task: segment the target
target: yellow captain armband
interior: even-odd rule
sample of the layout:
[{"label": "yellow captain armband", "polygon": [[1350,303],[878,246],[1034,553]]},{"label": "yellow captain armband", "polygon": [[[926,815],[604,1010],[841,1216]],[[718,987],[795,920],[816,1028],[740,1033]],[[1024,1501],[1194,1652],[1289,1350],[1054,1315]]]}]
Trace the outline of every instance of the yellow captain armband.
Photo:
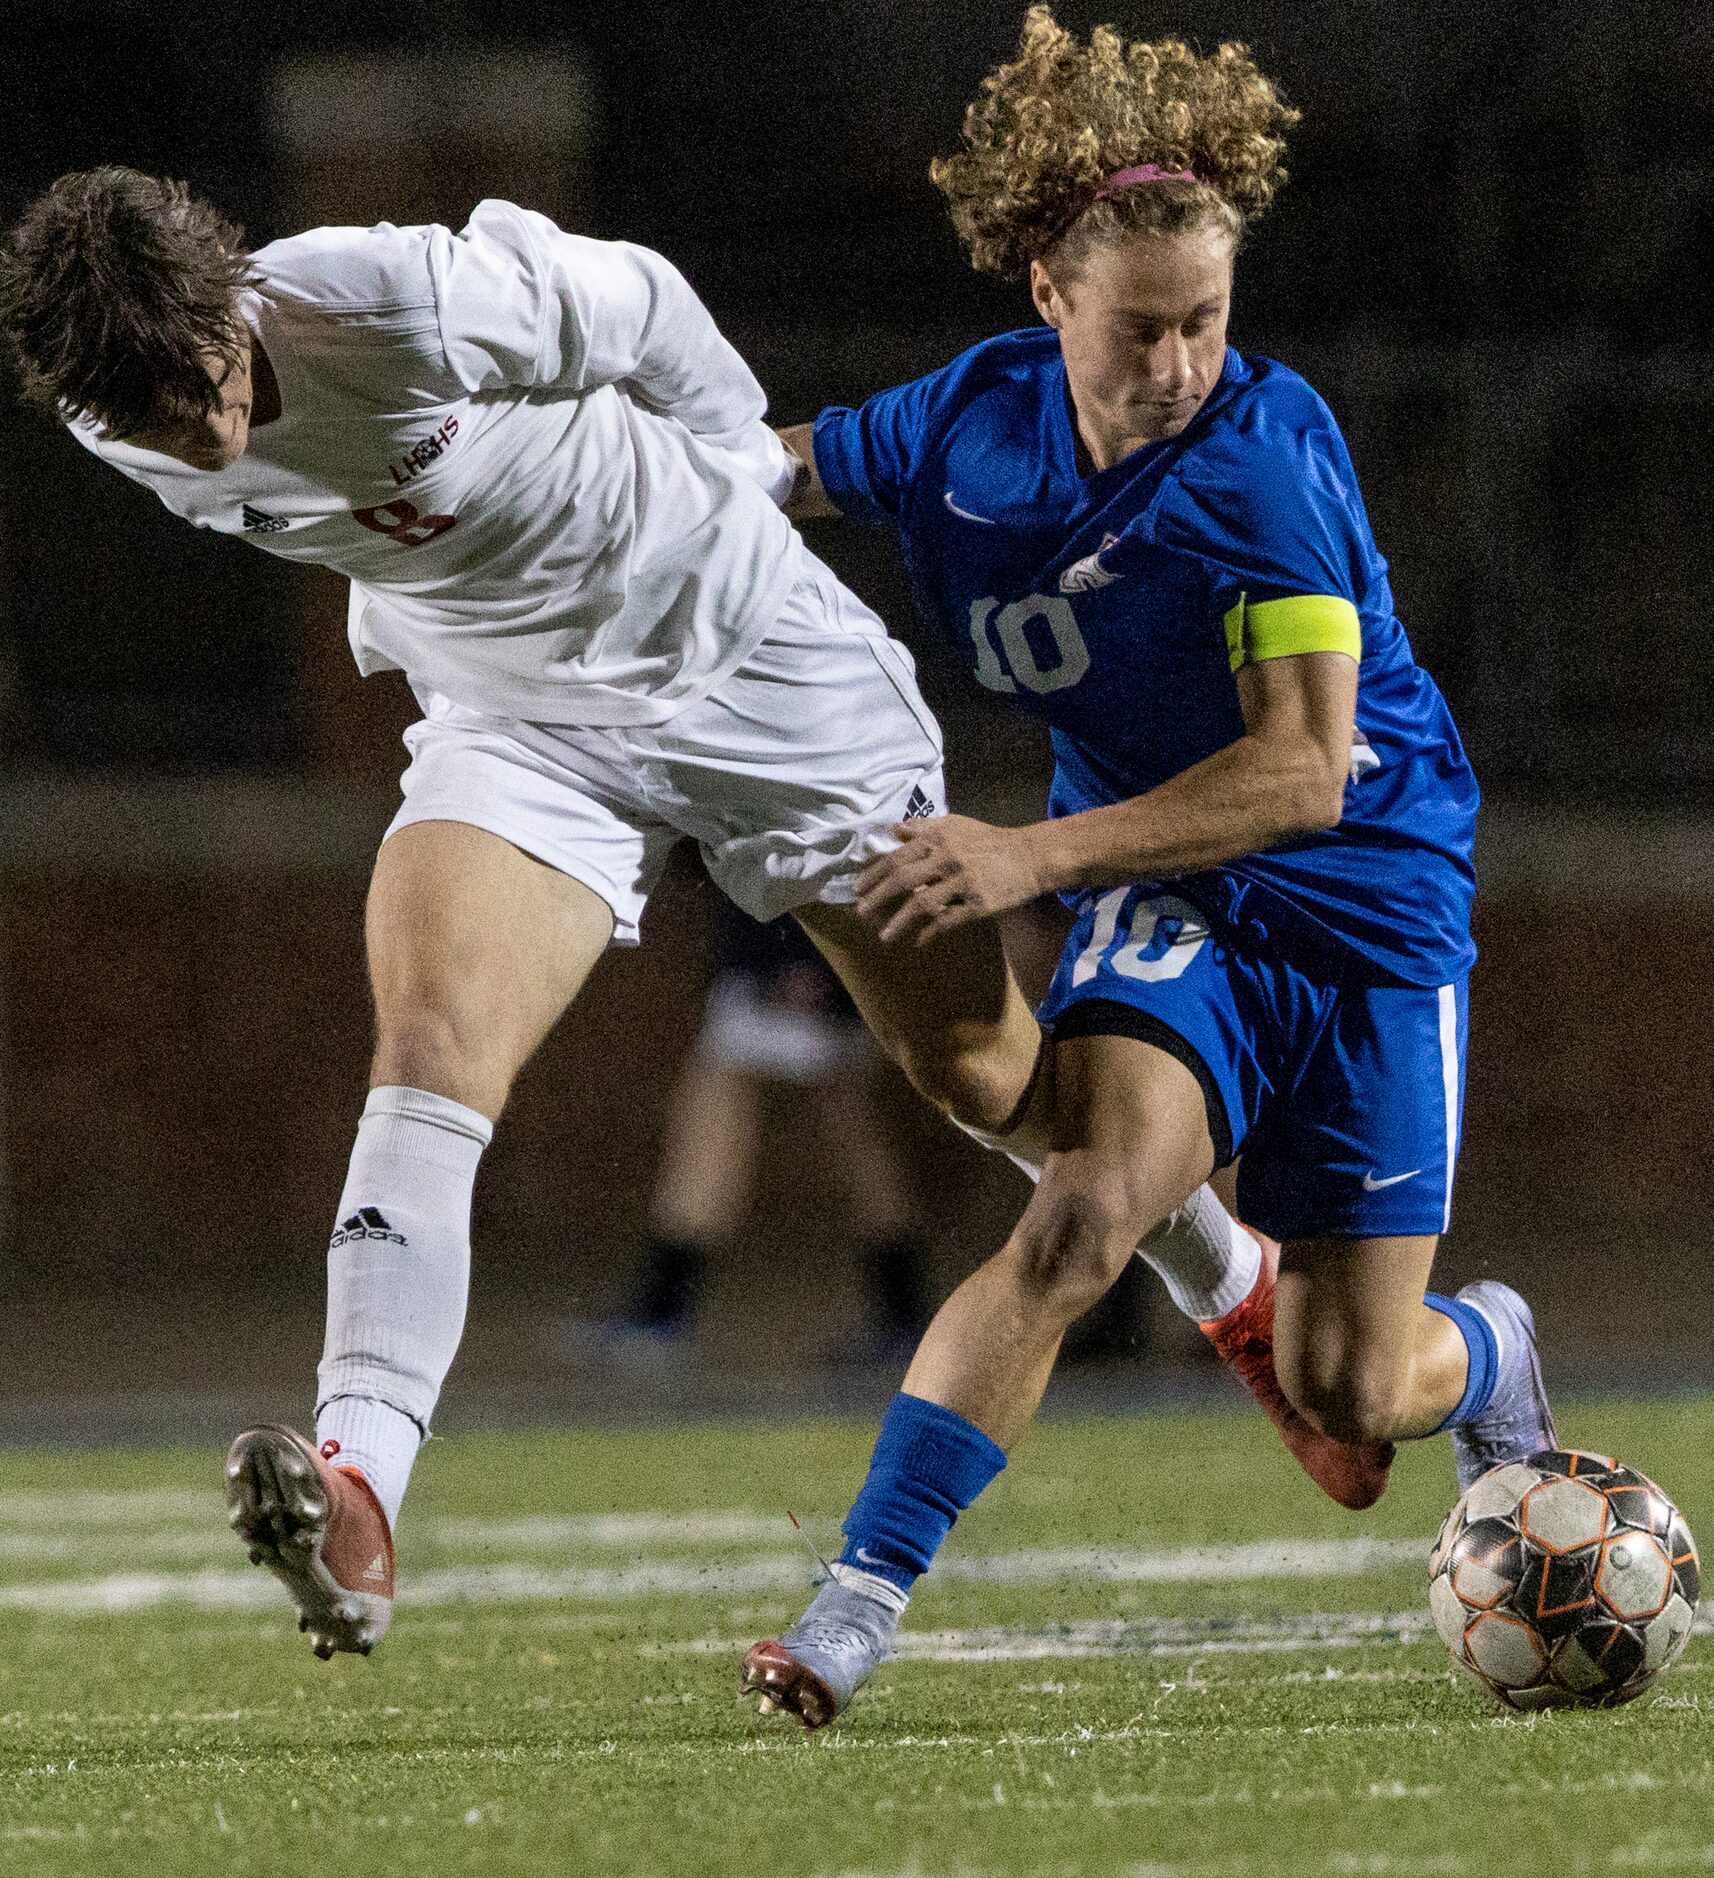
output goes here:
[{"label": "yellow captain armband", "polygon": [[1361,625],[1353,603],[1334,595],[1309,594],[1250,603],[1245,595],[1223,616],[1231,670],[1235,672],[1246,663],[1322,651],[1342,652],[1360,662],[1362,654]]}]

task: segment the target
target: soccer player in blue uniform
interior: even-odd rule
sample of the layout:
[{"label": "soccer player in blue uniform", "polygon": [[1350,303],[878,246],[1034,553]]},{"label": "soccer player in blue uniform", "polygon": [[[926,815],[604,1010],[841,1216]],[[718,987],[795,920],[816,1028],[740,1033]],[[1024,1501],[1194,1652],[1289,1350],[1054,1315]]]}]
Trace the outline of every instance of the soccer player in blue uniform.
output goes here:
[{"label": "soccer player in blue uniform", "polygon": [[1079,913],[1042,1012],[1055,1035],[1055,1146],[1014,1237],[942,1307],[888,1412],[833,1575],[795,1629],[746,1658],[746,1686],[815,1727],[833,1717],[887,1649],[913,1582],[1035,1411],[1065,1328],[1114,1279],[1141,1234],[1237,1155],[1240,1216],[1284,1243],[1273,1332],[1280,1383],[1309,1422],[1345,1440],[1391,1442],[1451,1430],[1461,1482],[1555,1441],[1527,1305],[1499,1282],[1426,1292],[1438,1238],[1449,1223],[1463,1089],[1477,787],[1442,695],[1411,655],[1336,421],[1293,371],[1225,345],[1236,247],[1278,189],[1290,110],[1240,46],[1200,57],[1180,42],[1130,43],[1106,28],[1081,45],[1035,6],[1016,59],[987,78],[965,119],[965,149],[932,170],[977,267],[1027,276],[1043,326],[981,343],[938,372],[785,434],[807,467],[801,502],[896,530],[924,612],[954,639],[978,681],[1046,721],[1057,760],[1047,821],[1010,830],[955,816],[902,828],[903,846],[867,868],[857,904],[888,939],[927,939],[1057,890]]}]

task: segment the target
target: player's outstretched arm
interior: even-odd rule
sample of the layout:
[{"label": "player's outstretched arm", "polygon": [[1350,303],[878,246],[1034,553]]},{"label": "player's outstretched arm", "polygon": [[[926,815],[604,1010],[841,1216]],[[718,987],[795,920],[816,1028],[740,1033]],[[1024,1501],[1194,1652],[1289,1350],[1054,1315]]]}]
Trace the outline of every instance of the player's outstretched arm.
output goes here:
[{"label": "player's outstretched arm", "polygon": [[1352,752],[1358,665],[1343,652],[1313,652],[1244,664],[1236,679],[1247,730],[1237,741],[1140,797],[1046,822],[1008,830],[957,816],[899,826],[902,847],[872,863],[859,878],[857,908],[889,940],[925,941],[972,919],[989,917],[1048,892],[1175,877],[1334,826],[1341,817]]}]

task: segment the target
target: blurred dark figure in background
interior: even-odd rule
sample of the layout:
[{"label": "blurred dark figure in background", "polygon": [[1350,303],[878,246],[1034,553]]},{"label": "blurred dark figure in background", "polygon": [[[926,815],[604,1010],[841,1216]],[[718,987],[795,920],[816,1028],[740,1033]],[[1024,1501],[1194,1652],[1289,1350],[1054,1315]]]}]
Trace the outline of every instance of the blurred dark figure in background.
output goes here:
[{"label": "blurred dark figure in background", "polygon": [[844,988],[793,920],[758,923],[718,894],[711,897],[711,981],[700,1031],[673,1090],[661,1166],[652,1201],[651,1235],[624,1314],[611,1328],[622,1338],[682,1338],[690,1332],[711,1263],[738,1235],[766,1170],[762,1158],[766,1099],[770,1087],[796,1091],[814,1118],[820,1162],[793,1167],[793,1178],[825,1183],[860,1254],[866,1316],[864,1329],[839,1352],[863,1360],[903,1360],[927,1324],[929,1311],[911,1176],[887,1125],[877,1081],[881,1060]]},{"label": "blurred dark figure in background", "polygon": [[[792,1165],[791,1178],[824,1186],[828,1220],[846,1233],[858,1256],[865,1314],[859,1332],[828,1347],[831,1362],[877,1365],[906,1360],[930,1319],[933,1303],[915,1179],[890,1123],[881,1060],[844,988],[794,921],[756,922],[716,893],[709,902],[711,972],[702,1025],[673,1088],[644,1254],[619,1315],[593,1324],[575,1319],[567,1334],[582,1351],[591,1331],[615,1353],[634,1351],[641,1342],[681,1347],[693,1332],[711,1269],[739,1237],[760,1187],[783,1171],[763,1138],[770,1092],[791,1091],[807,1106],[821,1157]],[[1137,1360],[1152,1351],[1154,1289],[1146,1265],[1137,1261],[1067,1338],[1061,1361]],[[1043,921],[1056,953],[1061,922]]]}]

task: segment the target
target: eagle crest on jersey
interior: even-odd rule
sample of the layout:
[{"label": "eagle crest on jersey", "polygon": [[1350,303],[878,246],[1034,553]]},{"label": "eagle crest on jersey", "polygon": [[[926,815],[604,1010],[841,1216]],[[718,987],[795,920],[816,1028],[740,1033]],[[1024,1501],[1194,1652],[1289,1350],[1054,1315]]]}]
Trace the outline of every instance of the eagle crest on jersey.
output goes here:
[{"label": "eagle crest on jersey", "polygon": [[1061,593],[1082,592],[1109,585],[1121,578],[1120,574],[1103,567],[1101,557],[1106,551],[1117,544],[1119,537],[1112,533],[1105,533],[1099,549],[1077,561],[1063,571],[1058,582]]}]

